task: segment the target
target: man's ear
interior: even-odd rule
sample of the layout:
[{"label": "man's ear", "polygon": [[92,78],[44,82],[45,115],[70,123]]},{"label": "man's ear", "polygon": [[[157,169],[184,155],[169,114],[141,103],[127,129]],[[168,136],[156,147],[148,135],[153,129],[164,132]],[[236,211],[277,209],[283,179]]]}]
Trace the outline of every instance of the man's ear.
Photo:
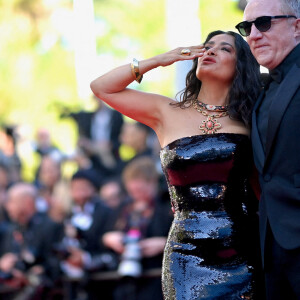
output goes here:
[{"label": "man's ear", "polygon": [[297,40],[300,41],[300,19],[299,17],[296,21],[295,27],[295,31],[294,35]]}]

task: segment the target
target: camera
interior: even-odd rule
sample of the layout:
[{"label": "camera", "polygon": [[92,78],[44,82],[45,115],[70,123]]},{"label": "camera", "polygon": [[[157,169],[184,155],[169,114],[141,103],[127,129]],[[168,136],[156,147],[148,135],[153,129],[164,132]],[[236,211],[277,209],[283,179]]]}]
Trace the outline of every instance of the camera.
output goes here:
[{"label": "camera", "polygon": [[125,248],[121,258],[121,261],[118,268],[118,272],[121,276],[138,277],[140,276],[142,272],[141,257],[141,250],[139,245],[140,237],[141,239],[141,234],[139,230],[136,229],[132,229],[128,231],[126,236],[124,240]]}]

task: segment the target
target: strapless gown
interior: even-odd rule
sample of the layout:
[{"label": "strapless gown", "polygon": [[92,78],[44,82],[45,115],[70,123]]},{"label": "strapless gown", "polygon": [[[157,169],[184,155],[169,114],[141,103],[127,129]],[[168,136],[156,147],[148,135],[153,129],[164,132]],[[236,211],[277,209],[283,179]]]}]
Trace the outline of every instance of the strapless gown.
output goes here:
[{"label": "strapless gown", "polygon": [[174,218],[169,234],[164,254],[162,281],[165,300],[224,299],[258,299],[255,280],[259,255],[258,236],[258,219],[257,212],[258,202],[250,188],[248,180],[252,165],[251,143],[246,135],[226,133],[211,134],[180,138],[161,149],[160,155],[162,167],[167,180],[171,201],[175,211]]}]

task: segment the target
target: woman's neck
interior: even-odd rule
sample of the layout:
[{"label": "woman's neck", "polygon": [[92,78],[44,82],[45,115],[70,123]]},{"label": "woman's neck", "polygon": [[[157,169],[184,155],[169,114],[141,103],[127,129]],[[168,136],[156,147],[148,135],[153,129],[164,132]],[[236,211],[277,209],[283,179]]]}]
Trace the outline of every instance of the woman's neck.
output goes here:
[{"label": "woman's neck", "polygon": [[227,96],[229,92],[229,88],[228,84],[216,84],[216,82],[207,82],[203,83],[202,81],[202,85],[198,95],[198,100],[199,100],[207,104],[214,105],[222,105],[220,106],[228,105],[228,103],[226,103],[227,100]]}]

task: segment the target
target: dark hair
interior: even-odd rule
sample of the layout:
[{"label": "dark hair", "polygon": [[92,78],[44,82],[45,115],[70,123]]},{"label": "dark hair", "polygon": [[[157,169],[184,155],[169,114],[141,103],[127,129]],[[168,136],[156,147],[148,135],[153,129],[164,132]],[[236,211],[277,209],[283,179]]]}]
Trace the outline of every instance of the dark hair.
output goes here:
[{"label": "dark hair", "polygon": [[100,187],[102,182],[101,182],[99,177],[100,177],[98,173],[92,169],[79,169],[73,174],[71,178],[71,182],[77,179],[83,179],[87,181],[94,186],[97,191]]},{"label": "dark hair", "polygon": [[[227,97],[229,108],[228,110],[230,118],[243,122],[246,126],[250,127],[251,123],[251,114],[253,105],[257,98],[261,88],[259,65],[252,54],[249,46],[245,40],[237,33],[230,31],[225,32],[220,30],[209,33],[204,43],[205,44],[213,37],[217,35],[224,34],[230,35],[234,37],[237,56],[236,73]],[[198,63],[198,58],[194,58],[192,69],[188,73],[186,77],[186,87],[183,91],[179,92],[180,96],[180,102],[173,105],[183,108],[189,107],[194,99],[197,99],[202,83],[196,76],[196,71]]]}]

